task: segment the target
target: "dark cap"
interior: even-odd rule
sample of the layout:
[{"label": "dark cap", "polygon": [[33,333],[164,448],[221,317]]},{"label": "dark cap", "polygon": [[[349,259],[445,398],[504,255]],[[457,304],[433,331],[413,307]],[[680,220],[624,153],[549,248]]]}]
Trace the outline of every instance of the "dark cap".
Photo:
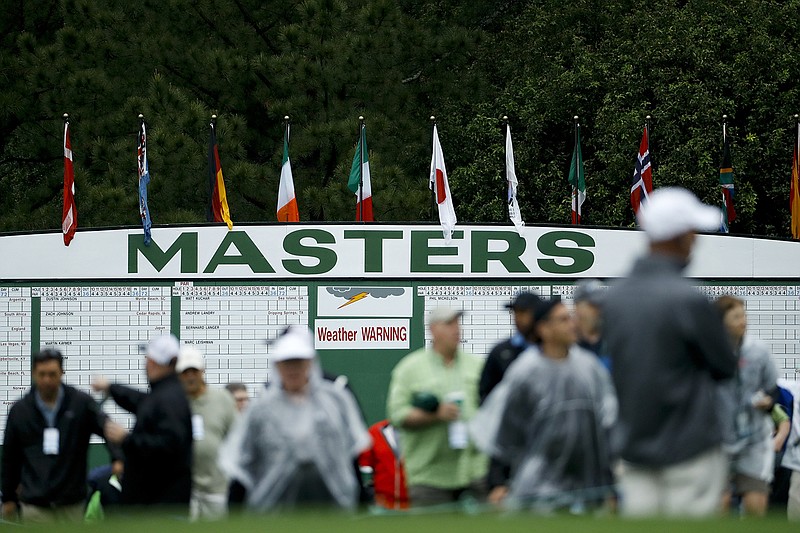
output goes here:
[{"label": "dark cap", "polygon": [[530,292],[520,292],[513,301],[505,305],[506,309],[519,310],[526,310],[535,311],[536,308],[542,300],[538,295]]},{"label": "dark cap", "polygon": [[548,300],[544,300],[539,297],[539,302],[534,310],[534,321],[537,322],[540,320],[545,319],[556,305],[561,303],[561,297],[557,295],[558,296],[553,296]]}]

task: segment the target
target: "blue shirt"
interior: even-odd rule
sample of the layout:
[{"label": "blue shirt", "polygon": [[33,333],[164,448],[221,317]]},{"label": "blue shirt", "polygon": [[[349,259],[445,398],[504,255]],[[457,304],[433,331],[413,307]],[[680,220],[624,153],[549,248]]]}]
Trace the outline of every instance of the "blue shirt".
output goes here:
[{"label": "blue shirt", "polygon": [[54,406],[51,408],[47,405],[41,397],[38,390],[36,391],[35,398],[36,406],[42,414],[46,422],[48,427],[55,427],[55,422],[56,416],[61,406],[64,395],[63,383],[59,388],[56,400]]}]

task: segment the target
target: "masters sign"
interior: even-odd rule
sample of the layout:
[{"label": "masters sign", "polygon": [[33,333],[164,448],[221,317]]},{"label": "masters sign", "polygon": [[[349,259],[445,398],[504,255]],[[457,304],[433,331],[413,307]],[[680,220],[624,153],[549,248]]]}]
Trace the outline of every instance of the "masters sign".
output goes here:
[{"label": "masters sign", "polygon": [[[635,258],[644,252],[646,244],[642,233],[630,230],[582,229],[527,226],[519,233],[503,226],[463,226],[454,233],[452,245],[445,244],[438,226],[424,225],[272,225],[238,226],[232,231],[216,226],[154,228],[152,245],[145,247],[140,229],[79,231],[69,248],[62,245],[60,233],[12,235],[0,236],[0,279],[13,280],[38,279],[273,279],[314,278],[346,279],[361,278],[515,278],[614,277],[624,275]],[[794,242],[709,235],[700,237],[690,275],[709,278],[797,277],[799,271],[788,266],[800,264],[800,244]]]}]

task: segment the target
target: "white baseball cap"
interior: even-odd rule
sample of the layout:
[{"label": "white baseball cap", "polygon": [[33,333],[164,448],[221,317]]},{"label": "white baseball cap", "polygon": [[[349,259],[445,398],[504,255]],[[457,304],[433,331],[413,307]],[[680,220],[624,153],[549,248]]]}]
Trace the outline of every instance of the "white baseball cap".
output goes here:
[{"label": "white baseball cap", "polygon": [[442,323],[448,323],[460,317],[465,313],[462,309],[446,307],[436,307],[430,312],[429,319],[429,324]]},{"label": "white baseball cap", "polygon": [[696,231],[714,231],[720,228],[722,221],[722,211],[718,208],[704,204],[692,193],[686,189],[675,187],[667,187],[654,191],[640,209],[637,216],[638,222],[651,242],[660,242],[670,240],[683,234]]},{"label": "white baseball cap", "polygon": [[313,339],[310,330],[304,326],[290,326],[285,333],[272,343],[272,349],[270,352],[270,359],[274,362],[278,362],[295,359],[312,359],[317,355],[313,345]]},{"label": "white baseball cap", "polygon": [[204,362],[204,358],[201,352],[197,349],[191,346],[185,346],[181,347],[176,366],[176,372],[181,373],[188,369],[204,370],[205,366]]},{"label": "white baseball cap", "polygon": [[175,336],[170,334],[152,338],[146,348],[146,356],[154,362],[160,365],[165,366],[169,365],[172,360],[178,357],[180,350],[179,342]]}]

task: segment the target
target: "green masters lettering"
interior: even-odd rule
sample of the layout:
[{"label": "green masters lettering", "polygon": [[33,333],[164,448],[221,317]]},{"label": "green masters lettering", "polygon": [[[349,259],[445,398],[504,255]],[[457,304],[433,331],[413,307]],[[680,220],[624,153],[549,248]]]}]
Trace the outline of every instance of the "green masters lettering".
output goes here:
[{"label": "green masters lettering", "polygon": [[337,256],[335,251],[329,248],[309,246],[301,242],[305,238],[313,239],[318,244],[335,244],[335,237],[330,233],[320,229],[303,229],[287,234],[283,242],[284,250],[288,253],[295,256],[317,258],[317,264],[310,266],[306,266],[298,259],[286,259],[282,261],[284,268],[290,273],[303,275],[327,273],[335,267],[337,262]]},{"label": "green masters lettering", "polygon": [[[442,239],[442,231],[411,231],[411,272],[432,273],[461,273],[465,270],[463,264],[431,264],[430,261],[431,256],[458,256],[459,247],[455,246],[433,247],[428,244],[430,240],[436,238]],[[454,231],[452,239],[463,239],[464,231]]]},{"label": "green masters lettering", "polygon": [[161,272],[177,253],[180,252],[180,270],[181,274],[198,273],[198,232],[188,232],[181,234],[165,252],[161,249],[153,238],[149,247],[144,245],[144,237],[142,233],[128,234],[128,274],[134,274],[139,272],[138,264],[139,252],[146,259],[156,271]]},{"label": "green masters lettering", "polygon": [[[204,273],[214,273],[220,265],[248,265],[250,269],[253,273],[275,273],[275,271],[246,232],[240,231],[228,231],[213,256],[204,270]],[[231,245],[234,245],[240,255],[226,255]]]},{"label": "green masters lettering", "polygon": [[344,230],[344,239],[364,239],[364,271],[379,273],[383,272],[383,241],[390,239],[403,239],[403,231],[381,230]]},{"label": "green masters lettering", "polygon": [[[561,265],[553,259],[538,259],[538,265],[543,271],[554,274],[575,274],[587,271],[594,264],[594,255],[592,251],[583,248],[595,247],[595,241],[590,235],[571,231],[554,231],[542,235],[537,242],[538,251],[547,256],[572,259],[571,263],[567,265]],[[558,243],[563,240],[573,242],[578,247],[560,247]]]},{"label": "green masters lettering", "polygon": [[[526,240],[514,231],[471,231],[471,273],[488,273],[488,261],[497,261],[501,262],[507,273],[526,273],[530,272],[520,258],[526,248]],[[506,249],[502,251],[489,251],[489,241],[506,241]]]}]

